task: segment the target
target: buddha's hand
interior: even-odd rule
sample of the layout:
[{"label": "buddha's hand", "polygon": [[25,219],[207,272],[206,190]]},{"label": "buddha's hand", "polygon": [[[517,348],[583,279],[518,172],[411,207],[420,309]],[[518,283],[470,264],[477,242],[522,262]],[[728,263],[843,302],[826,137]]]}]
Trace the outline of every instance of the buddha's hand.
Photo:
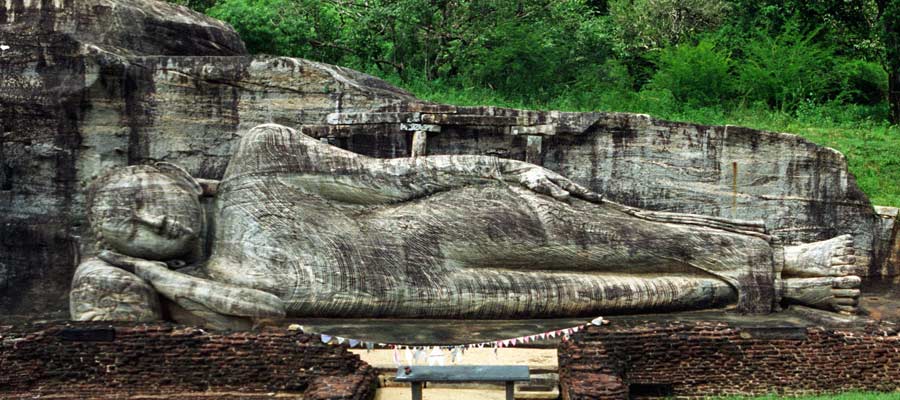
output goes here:
[{"label": "buddha's hand", "polygon": [[507,180],[514,181],[537,193],[548,195],[556,199],[564,201],[569,199],[570,196],[598,204],[602,202],[602,195],[596,193],[551,170],[535,165],[522,162],[512,163],[512,167],[503,173]]},{"label": "buddha's hand", "polygon": [[157,265],[164,268],[169,268],[165,263],[157,261],[151,261],[128,256],[109,250],[103,250],[96,256],[111,265],[118,267],[132,273],[136,273],[136,269],[148,265]]}]

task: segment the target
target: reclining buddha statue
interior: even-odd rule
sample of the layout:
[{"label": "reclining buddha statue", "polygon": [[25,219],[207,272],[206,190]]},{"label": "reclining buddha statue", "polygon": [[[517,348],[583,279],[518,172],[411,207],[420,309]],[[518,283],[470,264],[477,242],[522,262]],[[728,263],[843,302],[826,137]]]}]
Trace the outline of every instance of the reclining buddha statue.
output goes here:
[{"label": "reclining buddha statue", "polygon": [[[430,156],[389,159],[370,158],[329,145],[285,126],[266,124],[250,130],[243,137],[215,191],[213,216],[206,218],[199,197],[204,189],[182,169],[170,164],[122,167],[96,179],[89,191],[89,218],[102,250],[79,266],[72,285],[71,312],[75,320],[153,320],[168,315],[186,315],[211,323],[285,316],[311,317],[534,318],[684,310],[729,307],[741,312],[765,313],[787,301],[839,312],[853,312],[859,295],[852,238],[846,235],[820,242],[784,247],[761,223],[695,215],[646,211],[614,203],[550,170],[521,161],[474,155]],[[204,241],[210,256],[197,260],[197,250]],[[165,312],[165,303],[178,310]]]}]

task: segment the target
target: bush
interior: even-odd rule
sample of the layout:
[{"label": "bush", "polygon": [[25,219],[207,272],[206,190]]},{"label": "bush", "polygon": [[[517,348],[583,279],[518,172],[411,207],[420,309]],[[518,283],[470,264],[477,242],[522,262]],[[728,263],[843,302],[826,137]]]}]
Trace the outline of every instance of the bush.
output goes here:
[{"label": "bush", "polygon": [[823,44],[813,42],[817,32],[802,34],[795,23],[790,23],[779,36],[773,37],[761,31],[743,47],[745,58],[738,66],[739,88],[747,101],[764,101],[770,106],[782,111],[793,111],[802,102],[808,100],[818,101],[826,99],[829,89],[834,86],[834,76],[832,69],[834,58],[833,49]]},{"label": "bush", "polygon": [[612,47],[605,32],[609,28],[581,1],[540,0],[525,3],[529,6],[518,5],[514,2],[495,2],[491,15],[477,16],[478,26],[473,28],[482,30],[482,34],[475,40],[470,41],[457,60],[458,78],[467,84],[489,87],[510,98],[528,101],[546,101],[565,92],[605,87],[610,76],[606,75],[604,64],[611,55]]},{"label": "bush", "polygon": [[731,70],[732,66],[732,60],[727,52],[716,47],[715,43],[710,40],[702,40],[695,45],[683,44],[670,48],[664,49],[660,55],[658,63],[658,70],[650,82],[650,88],[670,91],[675,99],[688,105],[708,106],[728,101],[733,93]]},{"label": "bush", "polygon": [[881,64],[869,62],[864,60],[842,60],[834,70],[839,84],[836,98],[844,102],[869,105],[874,105],[884,101],[887,97],[888,85],[888,76]]},{"label": "bush", "polygon": [[166,0],[172,3],[180,5],[185,6],[199,12],[204,12],[208,9],[216,4],[217,0]]},{"label": "bush", "polygon": [[547,103],[548,107],[570,110],[593,111],[610,106],[610,102],[618,104],[622,98],[631,94],[633,82],[625,65],[616,59],[609,59],[600,66],[591,65],[583,67],[576,77],[575,82]]},{"label": "bush", "polygon": [[339,34],[340,24],[333,10],[316,0],[221,0],[206,12],[212,17],[224,20],[232,25],[240,35],[250,52],[256,54],[260,53],[308,58],[329,63],[338,63],[345,51],[334,43]]}]

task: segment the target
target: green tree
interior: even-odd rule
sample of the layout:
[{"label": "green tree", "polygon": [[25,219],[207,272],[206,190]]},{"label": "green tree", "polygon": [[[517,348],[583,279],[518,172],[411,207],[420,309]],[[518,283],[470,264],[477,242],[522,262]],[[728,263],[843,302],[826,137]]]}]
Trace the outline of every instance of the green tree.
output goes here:
[{"label": "green tree", "polygon": [[503,97],[514,99],[545,99],[576,87],[589,88],[609,77],[599,69],[612,54],[608,22],[596,10],[604,6],[580,0],[294,0],[222,0],[208,11],[211,15],[229,22],[238,30],[251,52],[258,52],[302,57],[349,66],[382,75],[397,76],[405,80],[438,80],[450,85],[491,87]]},{"label": "green tree", "polygon": [[172,3],[177,4],[188,7],[196,11],[203,12],[215,5],[217,2],[217,0],[167,0]]},{"label": "green tree", "polygon": [[339,63],[347,49],[339,44],[340,33],[340,21],[334,10],[318,0],[222,0],[207,11],[209,15],[229,22],[238,32],[250,51],[256,53],[301,57],[331,63]]},{"label": "green tree", "polygon": [[711,39],[704,39],[695,45],[687,43],[664,49],[661,53],[658,62],[658,70],[650,83],[650,88],[668,90],[672,93],[676,100],[692,105],[707,106],[729,101],[733,91],[732,61],[728,52],[717,47]]},{"label": "green tree", "polygon": [[888,79],[888,100],[890,112],[890,119],[893,124],[900,124],[900,0],[878,0],[877,4],[879,19],[881,23],[882,38],[885,51],[884,64],[887,71]]},{"label": "green tree", "polygon": [[609,17],[615,45],[616,55],[625,62],[631,75],[635,78],[635,83],[639,86],[648,81],[655,71],[655,57],[661,49],[692,41],[697,36],[714,31],[726,22],[731,8],[726,0],[609,0]]},{"label": "green tree", "polygon": [[818,32],[803,34],[796,22],[786,25],[783,32],[774,37],[763,31],[758,31],[757,36],[747,43],[744,49],[744,60],[738,65],[739,87],[746,99],[753,101],[764,101],[772,107],[785,111],[791,111],[803,100],[821,100],[833,85],[832,67],[835,61],[832,47],[819,43],[814,40]]},{"label": "green tree", "polygon": [[618,38],[626,51],[651,51],[679,44],[700,34],[715,30],[725,22],[730,8],[725,0],[610,0],[609,5],[609,12],[616,26]]},{"label": "green tree", "polygon": [[725,25],[729,35],[745,38],[752,38],[760,29],[776,36],[792,23],[801,32],[817,32],[816,41],[827,42],[834,47],[836,54],[848,56],[867,58],[873,60],[878,56],[879,48],[877,37],[877,12],[875,0],[814,0],[728,0],[732,11]]},{"label": "green tree", "polygon": [[476,34],[460,44],[461,51],[457,59],[457,71],[468,84],[491,86],[509,97],[525,99],[545,99],[575,87],[587,90],[605,77],[600,67],[613,54],[606,24],[582,1],[564,1],[545,0],[541,1],[520,2],[519,6],[512,2],[495,2],[489,13],[479,12],[469,31]]}]

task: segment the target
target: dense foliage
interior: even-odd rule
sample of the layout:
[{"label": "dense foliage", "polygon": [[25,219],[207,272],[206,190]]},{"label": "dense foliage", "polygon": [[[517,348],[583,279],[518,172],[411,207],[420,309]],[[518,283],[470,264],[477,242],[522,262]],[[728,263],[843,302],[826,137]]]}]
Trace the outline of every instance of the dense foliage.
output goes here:
[{"label": "dense foliage", "polygon": [[[237,29],[252,52],[302,57],[356,68],[387,79],[426,98],[455,103],[488,103],[531,108],[632,111],[704,123],[739,123],[767,129],[793,130],[852,154],[875,146],[879,155],[860,155],[868,171],[854,170],[865,190],[882,203],[900,204],[900,139],[890,120],[900,118],[900,93],[890,97],[891,81],[900,82],[900,0],[352,0],[171,0],[227,21]],[[870,146],[859,147],[860,134]],[[866,175],[877,170],[870,182]]]},{"label": "dense foliage", "polygon": [[569,96],[572,91],[609,92],[671,91],[671,97],[687,106],[720,104],[727,109],[761,102],[776,110],[792,111],[803,102],[821,103],[834,101],[876,105],[887,100],[886,56],[880,11],[886,7],[877,0],[787,0],[267,0],[174,0],[229,22],[239,31],[253,52],[303,57],[348,66],[407,82],[416,80],[437,81],[456,88],[488,87],[507,100],[538,102]]}]

